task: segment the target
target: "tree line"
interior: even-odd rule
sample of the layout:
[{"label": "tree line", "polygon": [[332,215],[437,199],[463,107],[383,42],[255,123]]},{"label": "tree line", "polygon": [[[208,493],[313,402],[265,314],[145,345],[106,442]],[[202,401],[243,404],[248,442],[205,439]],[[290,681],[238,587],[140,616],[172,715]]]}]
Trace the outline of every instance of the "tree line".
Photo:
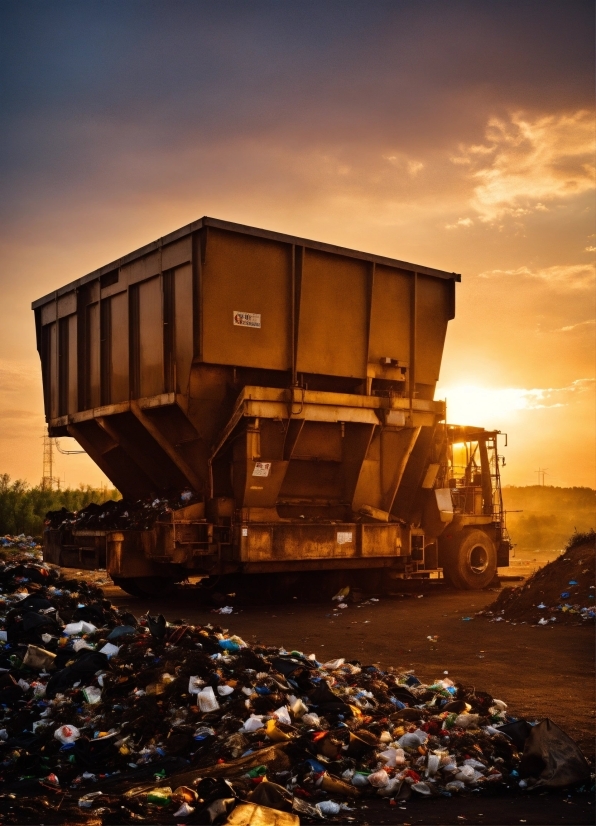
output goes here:
[{"label": "tree line", "polygon": [[82,485],[78,489],[50,490],[37,486],[32,487],[22,480],[11,481],[9,474],[0,474],[0,536],[25,534],[35,537],[41,537],[46,513],[52,510],[59,510],[63,507],[70,511],[78,511],[91,502],[100,503],[110,499],[120,499],[120,493],[114,489],[98,489]]}]

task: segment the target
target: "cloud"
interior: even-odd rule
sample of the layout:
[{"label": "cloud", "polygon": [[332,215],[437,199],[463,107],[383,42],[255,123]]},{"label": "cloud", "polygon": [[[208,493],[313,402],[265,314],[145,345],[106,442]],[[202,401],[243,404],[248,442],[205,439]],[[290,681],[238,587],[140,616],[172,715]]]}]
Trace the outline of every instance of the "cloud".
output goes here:
[{"label": "cloud", "polygon": [[525,265],[514,269],[504,270],[496,269],[479,273],[480,278],[491,278],[514,277],[526,279],[534,279],[552,287],[578,290],[593,289],[596,277],[596,271],[594,265],[584,264],[575,265],[556,265],[534,270]]},{"label": "cloud", "polygon": [[456,223],[452,224],[446,224],[445,227],[447,229],[456,229],[462,227],[468,228],[474,224],[473,220],[468,217],[464,218],[460,218]]},{"label": "cloud", "polygon": [[596,324],[596,320],[591,319],[589,320],[583,321],[572,325],[564,326],[558,329],[557,332],[567,332],[575,330],[581,328],[589,326],[593,326]]},{"label": "cloud", "polygon": [[459,155],[450,158],[452,163],[465,167],[474,186],[470,205],[478,214],[481,221],[492,224],[508,217],[518,219],[537,211],[549,211],[549,205],[567,201],[594,189],[594,135],[593,112],[581,109],[572,114],[558,113],[534,119],[520,112],[511,114],[508,120],[495,117],[490,118],[486,130],[486,144],[461,146]]}]

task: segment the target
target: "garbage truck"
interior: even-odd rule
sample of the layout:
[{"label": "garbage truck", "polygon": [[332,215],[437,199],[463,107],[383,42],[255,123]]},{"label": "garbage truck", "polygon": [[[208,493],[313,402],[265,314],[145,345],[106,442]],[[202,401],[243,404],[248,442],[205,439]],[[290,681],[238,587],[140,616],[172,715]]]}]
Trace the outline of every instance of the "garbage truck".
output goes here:
[{"label": "garbage truck", "polygon": [[390,591],[402,578],[443,576],[459,589],[484,589],[508,562],[510,548],[501,496],[497,431],[446,423],[444,402],[434,399],[448,323],[454,316],[458,274],[274,232],[204,217],[33,302],[49,436],[74,438],[129,502],[172,501],[172,491],[186,492],[176,507],[166,507],[152,525],[49,525],[44,533],[44,558],[55,564],[91,569],[105,567],[115,582],[130,593],[162,594],[178,582],[198,577],[208,587],[282,590],[285,586],[325,589],[350,584]]}]

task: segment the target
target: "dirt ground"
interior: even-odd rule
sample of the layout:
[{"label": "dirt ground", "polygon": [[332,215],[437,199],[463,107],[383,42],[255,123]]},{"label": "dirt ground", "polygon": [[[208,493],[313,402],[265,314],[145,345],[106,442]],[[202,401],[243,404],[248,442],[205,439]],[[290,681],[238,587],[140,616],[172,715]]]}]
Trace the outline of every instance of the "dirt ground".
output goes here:
[{"label": "dirt ground", "polygon": [[[332,616],[333,603],[305,604],[292,600],[284,604],[235,608],[232,615],[217,615],[210,607],[200,604],[192,590],[161,599],[141,599],[129,596],[116,587],[105,584],[106,596],[118,607],[127,606],[135,615],[163,613],[169,621],[180,617],[193,624],[219,624],[247,640],[313,653],[320,661],[342,656],[365,663],[414,671],[426,683],[448,672],[451,679],[474,685],[507,702],[510,713],[532,720],[549,717],[577,741],[590,761],[594,761],[595,708],[594,703],[594,625],[536,627],[524,624],[493,623],[474,614],[496,599],[496,591],[458,592],[442,585],[422,587],[402,596],[382,598],[377,603],[359,606],[352,605]],[[574,824],[594,823],[594,807],[591,795],[574,792],[521,794],[513,791],[509,798],[474,795],[437,800],[412,800],[400,807],[374,801],[366,814],[368,824]],[[527,576],[555,554],[516,558],[516,566],[503,574]],[[505,581],[504,588],[520,582]]]}]

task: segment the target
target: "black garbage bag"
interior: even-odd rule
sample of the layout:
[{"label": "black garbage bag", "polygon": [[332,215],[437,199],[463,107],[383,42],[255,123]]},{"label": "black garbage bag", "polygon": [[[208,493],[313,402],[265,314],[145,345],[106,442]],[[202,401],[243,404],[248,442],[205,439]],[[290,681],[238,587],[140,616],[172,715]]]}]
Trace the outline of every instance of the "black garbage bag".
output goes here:
[{"label": "black garbage bag", "polygon": [[55,529],[59,528],[65,521],[72,521],[75,517],[75,513],[68,511],[64,506],[60,510],[54,511],[48,511],[45,516],[45,522],[46,526]]},{"label": "black garbage bag", "polygon": [[236,794],[231,783],[227,780],[223,778],[214,778],[208,777],[200,780],[195,788],[200,800],[207,804],[219,799],[225,798],[236,797]]},{"label": "black garbage bag", "polygon": [[40,739],[36,734],[25,731],[17,735],[8,738],[5,742],[6,746],[15,749],[22,749],[26,751],[32,751],[40,743]]},{"label": "black garbage bag", "polygon": [[313,705],[317,709],[317,713],[328,714],[338,713],[351,717],[352,712],[348,704],[343,701],[340,697],[334,694],[326,682],[321,682],[309,695],[309,705]]},{"label": "black garbage bag", "polygon": [[531,777],[537,779],[536,787],[561,788],[587,780],[590,776],[590,767],[577,744],[551,720],[547,718],[532,728],[524,747],[523,755],[518,770],[521,778]]},{"label": "black garbage bag", "polygon": [[0,703],[9,707],[18,701],[23,696],[23,690],[22,688],[10,673],[5,672],[5,673],[0,674]]},{"label": "black garbage bag", "polygon": [[398,685],[389,687],[389,693],[399,701],[411,705],[415,705],[420,702],[417,697],[406,688],[400,685]]},{"label": "black garbage bag", "polygon": [[304,668],[304,662],[295,657],[277,657],[272,659],[271,664],[274,669],[284,676],[290,676],[295,673],[295,672]]},{"label": "black garbage bag", "polygon": [[44,597],[35,594],[31,594],[23,599],[17,606],[18,612],[22,614],[31,611],[38,612],[53,607],[52,603]]},{"label": "black garbage bag", "polygon": [[131,626],[136,628],[138,625],[138,621],[134,615],[128,611],[120,612],[120,618],[119,616],[120,622],[124,625]]},{"label": "black garbage bag", "polygon": [[523,751],[526,741],[532,730],[532,726],[524,719],[520,719],[510,723],[495,727],[499,732],[509,737],[518,750],[519,751]]},{"label": "black garbage bag", "polygon": [[72,617],[72,622],[77,622],[81,620],[94,624],[97,627],[102,627],[105,623],[106,618],[105,613],[101,605],[93,604],[89,605],[85,605],[76,609]]},{"label": "black garbage bag", "polygon": [[62,693],[67,689],[73,686],[75,682],[81,681],[85,678],[89,678],[98,671],[104,670],[109,667],[109,661],[107,655],[94,651],[89,651],[83,653],[73,664],[64,668],[53,675],[48,682],[46,690],[46,697],[49,699],[54,699],[57,693]]},{"label": "black garbage bag", "polygon": [[72,752],[75,756],[77,765],[82,767],[87,770],[92,772],[110,765],[116,755],[117,749],[114,742],[119,738],[116,736],[110,736],[97,739],[89,739],[83,736],[75,742]]},{"label": "black garbage bag", "polygon": [[44,585],[48,585],[59,576],[55,570],[46,568],[38,565],[23,563],[25,564],[18,564],[10,570],[10,574],[11,578],[23,578],[24,580]]},{"label": "black garbage bag", "polygon": [[22,619],[11,622],[7,627],[7,639],[10,644],[17,643],[42,644],[42,633],[48,633],[56,635],[59,634],[59,628],[57,623],[51,614],[40,614],[35,611],[29,611],[22,616]]},{"label": "black garbage bag", "polygon": [[291,811],[292,807],[293,795],[285,788],[273,782],[263,781],[256,786],[256,788],[247,796],[250,802],[266,807],[283,811]]},{"label": "black garbage bag", "polygon": [[167,629],[167,623],[164,616],[161,614],[155,617],[151,617],[148,612],[147,617],[147,625],[152,636],[152,637],[158,641],[163,641],[165,637]]}]

